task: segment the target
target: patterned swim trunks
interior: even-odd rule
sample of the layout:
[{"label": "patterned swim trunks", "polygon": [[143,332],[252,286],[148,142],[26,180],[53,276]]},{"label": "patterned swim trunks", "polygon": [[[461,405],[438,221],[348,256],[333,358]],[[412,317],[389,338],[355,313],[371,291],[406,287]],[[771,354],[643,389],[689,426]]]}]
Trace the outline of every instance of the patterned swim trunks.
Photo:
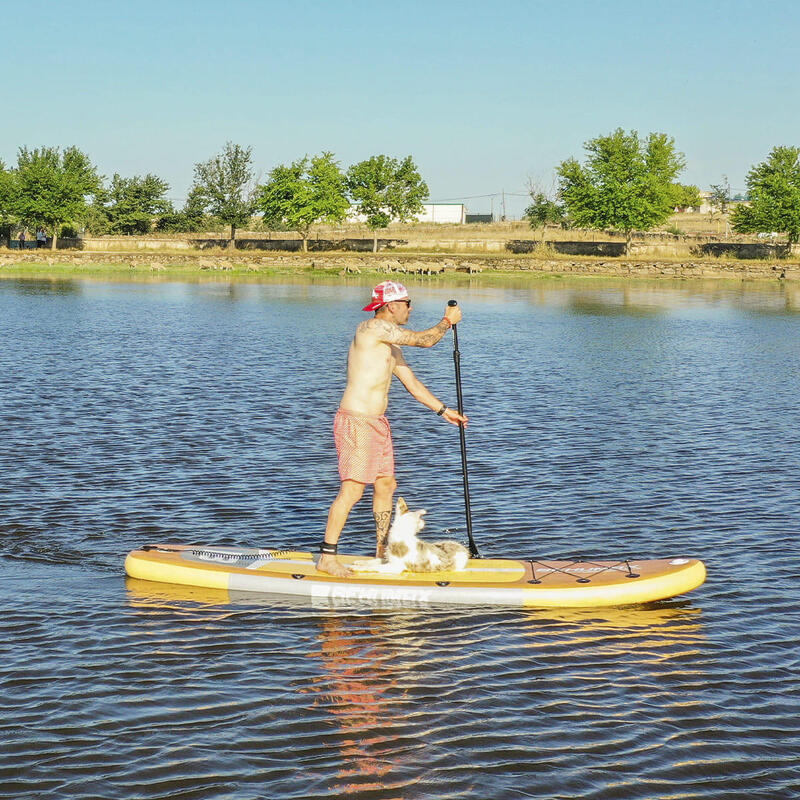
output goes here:
[{"label": "patterned swim trunks", "polygon": [[362,415],[339,409],[334,420],[334,437],[338,455],[340,480],[352,480],[366,484],[373,484],[376,478],[394,475],[394,461],[393,448],[389,423],[385,416],[372,416]]}]

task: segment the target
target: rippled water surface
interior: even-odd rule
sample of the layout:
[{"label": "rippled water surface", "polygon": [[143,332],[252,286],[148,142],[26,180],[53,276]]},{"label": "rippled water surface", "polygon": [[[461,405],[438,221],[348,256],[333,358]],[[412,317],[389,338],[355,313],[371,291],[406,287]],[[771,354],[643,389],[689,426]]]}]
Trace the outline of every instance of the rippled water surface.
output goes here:
[{"label": "rippled water surface", "polygon": [[[367,284],[265,283],[251,285],[0,280],[0,642],[0,798],[476,798],[800,798],[798,535],[800,528],[800,298],[793,286],[542,281],[447,288],[438,282],[414,284],[411,328],[431,326],[454,293],[465,311],[460,336],[475,535],[484,555],[558,557],[694,555],[707,561],[709,581],[687,597],[639,608],[564,610],[326,607],[275,597],[238,597],[124,579],[124,553],[144,542],[315,547],[338,483],[330,425],[343,385],[346,349],[369,292]],[[458,433],[394,386],[390,402],[401,492],[413,507],[429,508],[427,533],[464,536]],[[433,349],[407,352],[412,367],[439,397],[456,403],[450,337]],[[343,551],[366,552],[372,542],[370,504],[355,509],[343,539]]]}]

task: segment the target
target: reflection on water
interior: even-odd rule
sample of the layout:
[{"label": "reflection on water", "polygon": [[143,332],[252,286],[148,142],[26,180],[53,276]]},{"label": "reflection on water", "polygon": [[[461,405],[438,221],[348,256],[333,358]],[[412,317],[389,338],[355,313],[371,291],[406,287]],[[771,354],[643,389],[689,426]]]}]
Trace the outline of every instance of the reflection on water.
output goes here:
[{"label": "reflection on water", "polygon": [[9,286],[22,295],[35,296],[58,295],[70,295],[81,294],[84,283],[78,280],[59,278],[41,278],[39,279],[28,279],[22,280],[6,279]]},{"label": "reflection on water", "polygon": [[[531,304],[560,308],[572,308],[576,313],[650,315],[678,309],[733,308],[766,314],[797,313],[800,309],[800,282],[771,280],[632,279],[598,276],[543,277],[538,275],[484,274],[479,278],[454,275],[436,277],[407,275],[402,280],[416,292],[468,292],[470,304],[516,302],[524,296]],[[77,278],[45,273],[33,278],[6,277],[0,272],[4,288],[26,295],[84,294],[94,296],[105,291],[105,287],[144,284],[190,296],[200,294],[234,300],[270,296],[301,304],[313,303],[329,291],[363,290],[366,294],[375,282],[374,276],[336,278],[298,273],[279,275],[243,274],[234,279],[217,273],[176,281],[174,276],[134,272],[129,275],[112,274]]]},{"label": "reflection on water", "polygon": [[[291,681],[301,703],[324,712],[333,725],[323,737],[336,749],[336,767],[330,787],[331,793],[388,798],[427,796],[414,790],[445,743],[476,758],[472,736],[487,737],[486,725],[506,731],[495,745],[517,747],[516,739],[534,734],[557,737],[559,728],[570,730],[570,747],[592,750],[599,731],[610,731],[609,723],[624,725],[632,709],[656,699],[664,719],[676,708],[692,707],[700,699],[708,647],[701,610],[686,600],[622,609],[589,609],[489,612],[482,608],[420,612],[356,610],[327,611],[303,617],[309,629],[304,657],[312,669],[308,676]],[[187,631],[202,626],[216,626],[256,614],[273,621],[289,604],[301,614],[310,607],[306,600],[252,595],[153,584],[127,579],[129,602],[138,609],[170,609],[179,619],[191,609]],[[482,783],[478,775],[460,775],[445,796],[480,796]],[[455,726],[443,723],[442,706],[460,708],[465,720]],[[512,709],[521,702],[526,711],[519,719]],[[501,784],[511,791],[512,781],[502,778]],[[624,749],[629,738],[625,735],[617,741]]]},{"label": "reflection on water", "polygon": [[[338,485],[330,422],[341,392],[346,349],[372,282],[293,279],[146,283],[0,281],[0,472],[0,637],[11,644],[0,663],[0,798],[327,798],[667,798],[793,797],[797,794],[798,702],[796,585],[800,471],[798,287],[791,283],[508,279],[411,279],[414,327],[430,324],[453,295],[466,311],[460,338],[475,537],[483,554],[542,558],[699,556],[709,567],[708,583],[684,599],[646,607],[574,611],[316,606],[305,600],[163,586],[122,578],[123,555],[145,541],[313,548]],[[428,508],[428,535],[464,537],[459,445],[453,430],[394,388],[390,407],[401,491],[413,506]],[[436,348],[407,354],[425,384],[453,402],[452,348],[449,340]],[[367,552],[374,535],[369,502],[355,509],[343,541],[347,552]]]},{"label": "reflection on water", "polygon": [[679,646],[699,645],[705,639],[702,621],[702,612],[691,600],[665,602],[618,608],[588,609],[566,609],[554,612],[529,610],[524,613],[526,635],[531,636],[527,646],[538,647],[543,644],[537,640],[546,632],[549,636],[556,633],[560,639],[569,639],[570,646],[579,647],[586,645],[594,647],[624,647],[629,643],[633,649],[641,645],[647,650],[655,650],[661,647],[672,648]]},{"label": "reflection on water", "polygon": [[[201,606],[224,606],[232,603],[231,593],[226,590],[162,583],[156,583],[126,576],[124,580],[129,604],[134,608],[148,609],[153,608],[175,609],[181,607],[185,604],[197,604]],[[260,599],[254,595],[245,595],[242,601],[258,603]]]},{"label": "reflection on water", "polygon": [[401,790],[404,782],[388,776],[409,774],[412,762],[418,770],[425,757],[424,742],[417,737],[403,741],[404,718],[399,708],[408,695],[397,687],[402,686],[405,669],[401,660],[416,648],[410,643],[404,645],[386,634],[397,620],[376,615],[349,621],[348,617],[329,616],[318,620],[319,648],[309,653],[309,658],[318,659],[321,671],[308,688],[300,689],[315,697],[312,702],[327,710],[337,721],[341,767],[337,773],[336,790],[345,795],[379,789]]},{"label": "reflection on water", "polygon": [[[635,608],[594,610],[491,612],[479,608],[453,611],[412,612],[355,610],[317,613],[303,619],[312,636],[303,638],[311,673],[291,681],[301,703],[324,713],[333,725],[320,741],[336,750],[330,793],[388,798],[425,797],[425,790],[415,791],[444,745],[476,757],[472,737],[487,738],[487,725],[505,730],[494,745],[505,753],[518,747],[516,740],[533,734],[553,738],[565,724],[579,750],[613,719],[621,723],[644,696],[654,695],[665,709],[692,702],[694,688],[705,679],[699,666],[707,657],[701,610],[685,602]],[[171,610],[173,634],[178,619],[184,619],[186,632],[245,624],[256,614],[278,626],[287,601],[265,596],[229,596],[224,592],[148,584],[127,579],[129,601],[137,608]],[[458,775],[443,796],[480,796],[482,782],[477,775]],[[474,721],[443,725],[442,707],[456,705]],[[511,709],[520,701],[520,687],[527,713],[517,719]],[[286,599],[298,612],[308,601]],[[511,792],[513,781],[500,774],[501,785]],[[597,691],[598,701],[586,698]],[[515,682],[525,675],[522,687]]]}]

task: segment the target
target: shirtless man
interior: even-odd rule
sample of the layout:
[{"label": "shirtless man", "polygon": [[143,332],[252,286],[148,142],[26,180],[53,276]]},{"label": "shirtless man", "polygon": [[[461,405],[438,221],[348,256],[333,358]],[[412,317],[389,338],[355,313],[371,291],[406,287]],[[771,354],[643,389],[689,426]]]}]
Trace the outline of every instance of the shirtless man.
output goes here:
[{"label": "shirtless man", "polygon": [[411,304],[406,287],[392,281],[385,281],[373,289],[372,300],[363,310],[376,312],[374,317],[358,326],[348,354],[347,384],[333,424],[339,462],[341,488],[330,509],[324,540],[321,546],[317,569],[339,577],[347,577],[351,571],[336,558],[338,540],[351,509],[362,496],[366,484],[373,484],[373,510],[376,526],[376,557],[382,557],[391,517],[393,493],[396,487],[391,431],[385,415],[391,379],[394,374],[415,399],[455,426],[469,420],[437,399],[414,374],[402,356],[401,346],[430,347],[439,342],[448,330],[463,318],[458,306],[446,307],[444,318],[432,328],[419,332],[402,330],[410,317]]}]

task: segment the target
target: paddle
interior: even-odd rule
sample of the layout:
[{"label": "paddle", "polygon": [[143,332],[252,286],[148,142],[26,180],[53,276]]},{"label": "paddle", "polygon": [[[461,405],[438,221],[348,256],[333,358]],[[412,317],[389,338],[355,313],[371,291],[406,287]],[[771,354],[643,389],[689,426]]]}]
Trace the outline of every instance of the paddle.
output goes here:
[{"label": "paddle", "polygon": [[[470,554],[474,558],[481,558],[472,535],[472,525],[466,450],[465,431],[464,425],[459,422],[462,468],[467,532]],[[455,370],[458,410],[459,414],[463,416],[463,402],[460,363],[460,353],[458,343],[457,325],[453,323],[454,349],[453,354]],[[457,306],[457,300],[449,300],[448,306]]]}]

